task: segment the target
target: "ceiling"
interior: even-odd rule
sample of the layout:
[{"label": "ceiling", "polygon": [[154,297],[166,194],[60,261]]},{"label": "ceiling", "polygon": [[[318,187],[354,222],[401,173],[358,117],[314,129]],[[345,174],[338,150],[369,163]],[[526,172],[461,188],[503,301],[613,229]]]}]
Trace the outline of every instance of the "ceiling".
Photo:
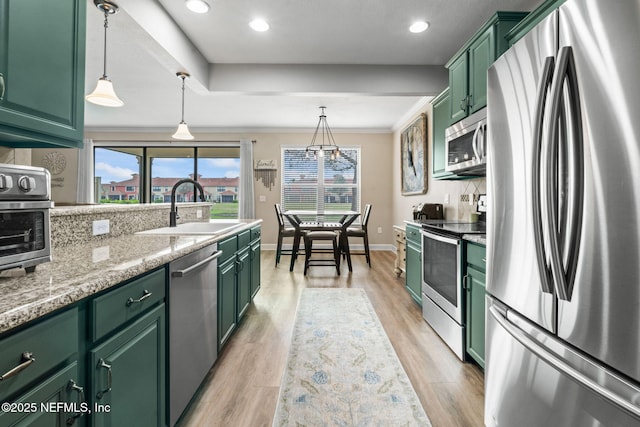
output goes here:
[{"label": "ceiling", "polygon": [[[196,14],[186,9],[184,0],[116,0],[121,10],[108,18],[107,74],[125,105],[119,108],[101,107],[85,102],[85,125],[88,130],[173,131],[181,119],[180,81],[174,73],[187,70],[192,76],[186,81],[185,118],[193,134],[203,131],[235,132],[312,129],[317,124],[320,104],[326,106],[327,120],[333,130],[391,131],[421,109],[427,101],[447,86],[448,77],[443,65],[496,10],[533,10],[541,0],[325,0],[321,2],[306,0],[207,0],[211,7],[207,14]],[[88,0],[87,18],[86,94],[92,91],[103,67],[103,14]],[[247,23],[258,16],[270,22],[270,30],[262,33],[251,30]],[[427,32],[411,34],[407,28],[414,20],[426,20],[431,24]]]}]

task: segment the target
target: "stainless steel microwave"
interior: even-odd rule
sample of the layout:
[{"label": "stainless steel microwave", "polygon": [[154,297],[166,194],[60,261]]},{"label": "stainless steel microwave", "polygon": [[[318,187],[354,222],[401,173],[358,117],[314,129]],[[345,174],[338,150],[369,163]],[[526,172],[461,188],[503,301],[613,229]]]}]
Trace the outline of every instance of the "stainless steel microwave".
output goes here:
[{"label": "stainless steel microwave", "polygon": [[486,135],[487,109],[484,108],[451,126],[445,130],[445,149],[447,161],[445,169],[458,175],[469,175],[484,176],[486,173]]}]

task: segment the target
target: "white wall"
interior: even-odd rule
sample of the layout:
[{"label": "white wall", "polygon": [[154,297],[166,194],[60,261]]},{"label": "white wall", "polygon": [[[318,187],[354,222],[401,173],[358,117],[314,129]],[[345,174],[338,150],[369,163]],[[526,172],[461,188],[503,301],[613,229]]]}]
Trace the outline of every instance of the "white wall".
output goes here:
[{"label": "white wall", "polygon": [[[438,203],[443,204],[446,219],[457,220],[467,220],[470,212],[475,211],[475,207],[460,201],[461,195],[470,193],[479,194],[486,194],[486,184],[484,178],[469,179],[460,181],[438,180],[431,178],[432,168],[432,152],[431,148],[432,128],[432,111],[430,103],[422,111],[417,113],[398,129],[393,135],[393,155],[392,159],[393,179],[393,194],[391,199],[393,210],[393,224],[402,225],[405,220],[412,219],[412,207],[420,203]],[[428,170],[427,193],[420,195],[403,196],[401,190],[401,179],[400,136],[403,129],[414,121],[422,112],[426,113],[428,118],[427,131],[428,138],[427,145],[428,156],[427,160]],[[448,193],[450,202],[445,205],[445,197]]]}]

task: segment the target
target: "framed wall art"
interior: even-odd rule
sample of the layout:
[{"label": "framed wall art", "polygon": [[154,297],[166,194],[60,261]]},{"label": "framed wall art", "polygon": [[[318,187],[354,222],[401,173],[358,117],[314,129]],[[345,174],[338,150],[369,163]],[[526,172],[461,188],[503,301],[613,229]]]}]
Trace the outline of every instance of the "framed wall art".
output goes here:
[{"label": "framed wall art", "polygon": [[424,113],[401,132],[401,177],[402,195],[413,195],[426,193],[427,189],[427,117]]}]

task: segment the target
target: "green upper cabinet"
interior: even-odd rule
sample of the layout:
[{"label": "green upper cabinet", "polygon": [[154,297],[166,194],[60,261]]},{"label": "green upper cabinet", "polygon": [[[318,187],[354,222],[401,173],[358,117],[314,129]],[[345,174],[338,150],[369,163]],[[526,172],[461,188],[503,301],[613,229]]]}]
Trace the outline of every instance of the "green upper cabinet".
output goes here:
[{"label": "green upper cabinet", "polygon": [[450,94],[448,87],[432,101],[432,166],[432,177],[439,179],[453,175],[445,170],[446,164],[445,141],[445,130],[449,125],[450,121]]},{"label": "green upper cabinet", "polygon": [[81,147],[84,127],[84,93],[86,0],[0,0],[0,145],[23,148],[32,147]]},{"label": "green upper cabinet", "polygon": [[567,0],[545,0],[540,6],[530,13],[519,23],[511,29],[505,37],[510,47],[523,37],[533,28],[545,18],[554,10],[562,5]]},{"label": "green upper cabinet", "polygon": [[464,52],[449,65],[450,103],[450,110],[448,120],[449,124],[454,123],[466,117],[468,108],[467,104],[469,91],[468,80],[468,53]]},{"label": "green upper cabinet", "polygon": [[469,68],[469,75],[468,88],[469,92],[468,105],[468,112],[471,114],[479,110],[487,105],[487,70],[496,57],[494,45],[494,35],[493,28],[490,28],[473,42],[469,48],[468,54]]},{"label": "green upper cabinet", "polygon": [[486,87],[487,71],[489,67],[508,47],[505,36],[517,23],[527,16],[527,12],[497,12],[492,18],[485,23],[445,66],[449,71],[450,99],[450,111],[449,120],[450,124],[455,123],[472,113],[486,106]]}]

